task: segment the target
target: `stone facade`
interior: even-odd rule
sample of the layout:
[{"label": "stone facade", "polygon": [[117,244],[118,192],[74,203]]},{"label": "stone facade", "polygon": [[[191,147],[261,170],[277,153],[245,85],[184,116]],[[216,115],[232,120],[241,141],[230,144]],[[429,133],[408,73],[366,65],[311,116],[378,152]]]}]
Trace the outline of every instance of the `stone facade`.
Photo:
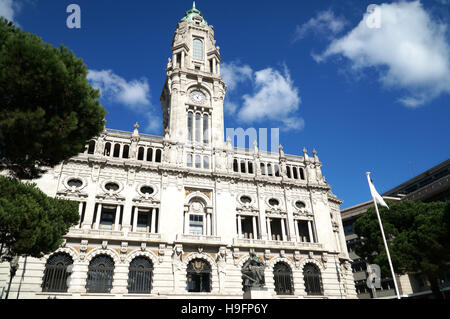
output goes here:
[{"label": "stone facade", "polygon": [[[315,151],[310,157],[304,149],[303,156],[286,155],[283,151],[273,153],[252,149],[239,149],[224,141],[223,105],[226,88],[220,74],[220,53],[214,38],[214,29],[206,23],[199,11],[193,7],[178,24],[172,44],[173,55],[166,68],[167,76],[161,97],[164,137],[141,134],[137,124],[133,133],[107,129],[87,146],[86,151],[54,168],[37,181],[38,186],[49,195],[80,202],[81,223],[71,229],[58,252],[67,254],[74,261],[67,292],[43,292],[44,271],[49,257],[20,259],[20,265],[11,287],[10,298],[201,298],[240,298],[244,296],[241,268],[253,251],[264,261],[266,287],[273,298],[357,298],[340,215],[340,200],[333,195],[321,172],[322,165]],[[112,289],[107,293],[88,293],[86,287],[89,264],[97,256],[109,256],[114,263]],[[151,292],[144,294],[129,293],[129,264],[137,257],[145,257],[153,264]],[[187,269],[190,263],[200,259],[210,265],[210,292],[187,292]],[[289,294],[277,294],[273,269],[280,261],[290,269],[292,288]],[[307,294],[303,267],[310,264],[320,271],[322,294]],[[9,265],[3,262],[0,266],[0,291],[9,283]]]}]

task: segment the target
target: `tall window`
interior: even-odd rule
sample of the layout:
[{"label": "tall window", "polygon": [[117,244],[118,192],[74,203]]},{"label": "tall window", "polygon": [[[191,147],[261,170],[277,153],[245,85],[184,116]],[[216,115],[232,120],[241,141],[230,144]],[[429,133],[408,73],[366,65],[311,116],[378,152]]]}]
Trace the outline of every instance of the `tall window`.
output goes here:
[{"label": "tall window", "polygon": [[200,259],[194,259],[188,264],[187,271],[187,288],[188,292],[211,292],[211,267],[207,261]]},{"label": "tall window", "polygon": [[323,291],[321,275],[319,269],[316,265],[309,263],[304,266],[304,268],[303,273],[305,285],[305,289],[308,295],[323,295]]},{"label": "tall window", "polygon": [[203,58],[203,42],[199,39],[194,39],[193,42],[193,58],[197,60],[202,60]]},{"label": "tall window", "polygon": [[275,290],[278,295],[292,295],[293,293],[292,274],[292,272],[289,266],[284,263],[280,262],[275,265],[273,270],[274,276]]},{"label": "tall window", "polygon": [[148,259],[144,257],[136,257],[130,264],[128,280],[128,292],[130,293],[147,294],[151,293],[152,284],[153,266],[152,262]]},{"label": "tall window", "polygon": [[67,284],[67,280],[70,274],[67,270],[68,266],[72,265],[73,261],[71,257],[67,254],[63,253],[57,253],[49,258],[45,266],[44,275],[42,286],[42,292],[67,292],[68,288]]},{"label": "tall window", "polygon": [[95,140],[94,142],[93,140],[89,142],[88,150],[88,154],[94,154],[95,150]]},{"label": "tall window", "polygon": [[200,113],[196,113],[195,116],[195,141],[197,142],[201,142],[201,115]]},{"label": "tall window", "polygon": [[188,125],[188,139],[189,141],[193,141],[193,114],[192,112],[188,112],[188,119],[187,117]]},{"label": "tall window", "polygon": [[113,277],[114,269],[114,262],[111,257],[105,255],[101,255],[92,259],[89,265],[87,276],[86,289],[88,293],[109,293],[112,288]]},{"label": "tall window", "polygon": [[203,117],[203,143],[208,144],[209,142],[209,116],[206,114],[204,114]]}]

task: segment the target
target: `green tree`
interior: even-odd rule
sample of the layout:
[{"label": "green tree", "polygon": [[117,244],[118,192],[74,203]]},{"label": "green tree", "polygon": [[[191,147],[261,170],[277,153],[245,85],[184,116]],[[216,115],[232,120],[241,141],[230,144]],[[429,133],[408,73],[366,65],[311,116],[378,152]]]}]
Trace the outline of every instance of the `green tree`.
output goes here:
[{"label": "green tree", "polygon": [[[433,202],[429,203],[406,201],[389,203],[390,209],[379,207],[380,215],[388,244],[393,266],[397,274],[416,273],[422,273],[428,276],[433,294],[438,298],[442,298],[439,286],[439,280],[450,268],[450,202]],[[390,270],[375,208],[371,206],[367,212],[356,221],[354,226],[355,232],[361,238],[361,242],[355,245],[355,253],[370,263],[377,264],[381,267],[382,274],[391,274]]]},{"label": "green tree", "polygon": [[32,179],[40,177],[48,167],[53,167],[63,161],[83,152],[90,139],[100,134],[104,128],[104,119],[106,112],[99,102],[99,91],[92,88],[87,79],[87,69],[83,62],[64,46],[56,48],[44,42],[36,35],[22,31],[7,20],[0,18],[0,170],[7,170],[14,176],[20,179]]},{"label": "green tree", "polygon": [[13,178],[0,176],[0,235],[1,255],[2,259],[10,260],[14,256],[30,256],[39,258],[48,253],[55,251],[62,243],[62,236],[66,234],[71,226],[75,225],[79,222],[78,205],[76,202],[49,197],[33,184],[29,183],[23,183]]}]

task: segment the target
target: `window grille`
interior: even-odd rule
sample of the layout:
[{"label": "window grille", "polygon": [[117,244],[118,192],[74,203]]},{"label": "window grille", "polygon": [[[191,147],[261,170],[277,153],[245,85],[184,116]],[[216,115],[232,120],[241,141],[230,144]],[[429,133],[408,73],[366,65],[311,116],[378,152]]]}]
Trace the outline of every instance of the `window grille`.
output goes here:
[{"label": "window grille", "polygon": [[68,289],[67,280],[70,274],[67,270],[69,266],[73,264],[73,259],[67,254],[63,253],[59,253],[50,257],[47,262],[45,267],[43,280],[42,287],[42,292],[67,292]]},{"label": "window grille", "polygon": [[189,264],[187,268],[187,288],[188,292],[211,292],[211,267],[207,261],[200,259],[193,259]]},{"label": "window grille", "polygon": [[88,270],[87,278],[86,289],[88,293],[109,293],[112,287],[114,268],[114,262],[111,257],[104,255],[100,255],[91,260]]},{"label": "window grille", "polygon": [[292,274],[291,270],[289,266],[283,263],[277,263],[274,267],[273,272],[274,274],[275,290],[278,295],[292,295],[293,293]]},{"label": "window grille", "polygon": [[128,287],[128,292],[131,293],[143,294],[147,294],[151,293],[152,286],[153,266],[152,262],[148,259],[144,257],[136,257],[130,264],[129,270]]},{"label": "window grille", "polygon": [[303,272],[305,285],[305,289],[308,295],[323,295],[323,289],[321,276],[320,271],[316,265],[312,264],[305,264]]},{"label": "window grille", "polygon": [[197,60],[202,60],[203,58],[203,42],[199,39],[194,39],[193,42],[193,58]]}]

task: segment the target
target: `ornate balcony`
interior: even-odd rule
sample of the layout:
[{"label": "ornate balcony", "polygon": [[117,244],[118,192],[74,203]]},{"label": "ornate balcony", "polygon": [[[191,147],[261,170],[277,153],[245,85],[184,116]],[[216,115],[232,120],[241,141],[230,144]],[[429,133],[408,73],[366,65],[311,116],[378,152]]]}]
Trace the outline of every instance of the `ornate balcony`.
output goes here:
[{"label": "ornate balcony", "polygon": [[292,241],[279,241],[259,239],[251,239],[233,238],[233,245],[236,246],[246,247],[272,248],[295,249],[302,249],[315,250],[315,249],[319,250],[323,249],[323,245],[319,243],[300,242]]},{"label": "ornate balcony", "polygon": [[217,236],[196,235],[181,234],[177,234],[177,242],[189,243],[198,244],[210,245],[223,244],[221,241],[221,237]]}]

